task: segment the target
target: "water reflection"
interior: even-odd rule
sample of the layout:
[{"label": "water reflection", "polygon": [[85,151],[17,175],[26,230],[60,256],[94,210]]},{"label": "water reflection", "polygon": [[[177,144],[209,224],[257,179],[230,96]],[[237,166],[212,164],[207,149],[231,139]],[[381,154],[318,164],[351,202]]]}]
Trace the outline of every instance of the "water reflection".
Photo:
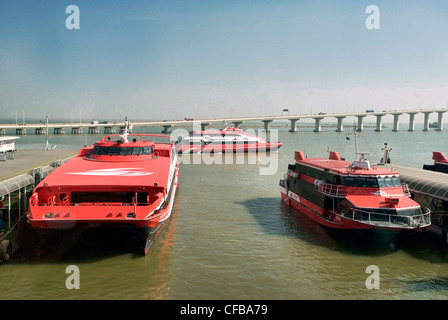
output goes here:
[{"label": "water reflection", "polygon": [[[147,261],[151,255],[144,256],[133,240],[133,229],[129,228],[81,228],[65,230],[46,230],[42,233],[26,225],[26,229],[22,232],[25,236],[18,251],[14,253],[14,259],[10,260],[10,264],[20,264],[29,262],[40,263],[91,263],[120,256],[127,254],[133,259],[143,259]],[[166,240],[161,240],[166,251],[172,244],[172,235],[167,237],[164,233],[174,232],[175,226],[175,218],[171,217],[171,219],[164,223],[159,233],[152,239],[153,243],[151,248],[156,247],[160,237]],[[175,215],[175,209],[172,214]]]},{"label": "water reflection", "polygon": [[294,237],[313,245],[320,246],[347,254],[356,255],[378,256],[391,254],[399,250],[403,250],[414,257],[423,260],[440,263],[448,263],[447,248],[440,240],[428,232],[414,234],[412,235],[395,235],[390,233],[377,230],[364,231],[340,230],[325,228],[302,214],[296,209],[289,206],[281,201],[280,197],[268,197],[266,198],[254,198],[238,203],[245,206],[248,211],[254,216],[259,224],[266,233],[283,236]]},{"label": "water reflection", "polygon": [[[177,219],[175,205],[172,218],[167,222],[148,255],[144,256],[140,253],[136,253],[134,248],[130,247],[125,233],[115,233],[110,230],[86,230],[80,234],[72,233],[71,237],[60,235],[46,244],[45,251],[39,251],[43,247],[38,243],[30,242],[20,250],[8,264],[2,266],[2,290],[0,294],[0,299],[134,299],[149,299],[154,300],[169,299],[170,289],[170,283],[174,275],[171,269],[173,248],[176,242],[175,236]],[[67,276],[66,267],[70,265],[76,265],[80,271],[81,290],[67,290],[65,283]]]}]

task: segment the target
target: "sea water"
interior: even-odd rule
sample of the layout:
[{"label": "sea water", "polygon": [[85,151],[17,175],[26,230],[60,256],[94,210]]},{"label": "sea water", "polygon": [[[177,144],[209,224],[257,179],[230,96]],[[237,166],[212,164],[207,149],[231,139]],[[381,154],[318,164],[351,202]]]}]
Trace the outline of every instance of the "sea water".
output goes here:
[{"label": "sea water", "polygon": [[[276,138],[284,144],[279,151],[269,153],[268,161],[253,160],[250,155],[240,155],[222,163],[182,160],[180,166],[180,181],[171,218],[167,223],[147,256],[137,255],[109,240],[97,242],[90,239],[80,238],[62,254],[51,256],[29,247],[26,255],[13,256],[10,262],[0,266],[0,299],[182,299],[191,300],[214,299],[271,299],[275,300],[316,299],[448,299],[448,275],[446,246],[429,233],[419,234],[404,240],[393,248],[350,238],[322,227],[281,202],[278,181],[289,163],[293,163],[294,151],[301,150],[309,157],[328,157],[328,150],[335,150],[348,160],[354,158],[353,134],[347,125],[342,133],[335,132],[335,127],[325,127],[318,133],[311,128],[299,127],[297,132],[290,132],[287,124],[280,127],[272,126],[268,138]],[[411,133],[403,123],[398,132],[392,132],[392,126],[385,127],[382,132],[375,132],[373,127],[367,127],[358,137],[358,151],[369,153],[368,158],[373,164],[381,160],[385,142],[390,149],[391,163],[419,168],[432,162],[432,151],[442,151],[448,155],[447,135],[445,131],[422,131],[421,124]],[[74,150],[101,139],[102,135],[66,135],[51,135],[50,145]],[[45,146],[45,136],[26,135],[17,142],[19,156],[21,148],[40,148]],[[67,288],[68,272],[70,265],[78,268],[79,289]],[[369,289],[369,265],[378,269],[377,288]],[[252,130],[261,134],[262,126],[241,127],[245,130]],[[160,129],[145,129],[139,131],[160,133]],[[262,169],[272,166],[268,174],[261,174]]]}]

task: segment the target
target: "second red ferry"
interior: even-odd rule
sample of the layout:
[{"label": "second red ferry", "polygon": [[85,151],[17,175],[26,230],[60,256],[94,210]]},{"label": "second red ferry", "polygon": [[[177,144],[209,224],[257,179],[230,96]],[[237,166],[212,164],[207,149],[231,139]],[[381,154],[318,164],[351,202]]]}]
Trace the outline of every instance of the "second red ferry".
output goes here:
[{"label": "second red ferry", "polygon": [[[287,203],[318,223],[324,226],[337,229],[359,229],[363,230],[374,229],[388,230],[394,232],[409,231],[413,232],[425,230],[431,223],[429,209],[421,207],[418,203],[411,199],[407,185],[401,183],[399,173],[380,166],[373,166],[362,156],[352,162],[343,160],[337,152],[329,152],[329,159],[319,158],[307,158],[302,151],[295,151],[295,163],[289,165],[286,176],[280,180],[281,197]],[[361,155],[356,151],[356,156]]]}]

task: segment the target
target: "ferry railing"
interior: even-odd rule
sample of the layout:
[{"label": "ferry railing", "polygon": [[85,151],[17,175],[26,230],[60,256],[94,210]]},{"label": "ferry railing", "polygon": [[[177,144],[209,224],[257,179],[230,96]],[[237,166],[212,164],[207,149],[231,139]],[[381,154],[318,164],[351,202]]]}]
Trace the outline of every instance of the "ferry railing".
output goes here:
[{"label": "ferry railing", "polygon": [[341,185],[337,185],[325,183],[319,183],[317,187],[318,187],[318,191],[326,195],[334,197],[343,197],[347,195],[347,191],[345,186]]},{"label": "ferry railing", "polygon": [[[317,185],[318,191],[326,195],[334,197],[342,197],[347,196],[347,191],[345,186],[343,185],[337,185],[326,183],[318,183]],[[410,197],[411,195],[409,188],[409,186],[405,183],[403,183],[402,186],[403,192],[405,196]]]},{"label": "ferry railing", "polygon": [[411,195],[408,184],[404,183],[402,183],[402,185],[403,191],[405,196],[410,197]]},{"label": "ferry railing", "polygon": [[359,210],[355,210],[351,209],[342,214],[343,217],[356,221],[372,225],[394,227],[409,228],[413,228],[429,226],[431,224],[430,211],[428,208],[424,208],[424,212],[422,214],[414,215],[409,215],[387,214],[367,211]]}]

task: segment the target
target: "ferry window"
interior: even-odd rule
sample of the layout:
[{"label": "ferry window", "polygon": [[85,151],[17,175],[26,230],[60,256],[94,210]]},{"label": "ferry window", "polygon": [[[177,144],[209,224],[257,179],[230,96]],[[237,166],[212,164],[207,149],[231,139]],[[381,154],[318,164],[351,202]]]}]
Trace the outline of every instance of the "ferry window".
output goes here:
[{"label": "ferry window", "polygon": [[151,147],[133,147],[135,148],[131,148],[131,154],[134,155],[143,155],[152,154],[153,148]]},{"label": "ferry window", "polygon": [[385,187],[386,187],[386,183],[384,178],[378,178],[378,184],[380,188]]},{"label": "ferry window", "polygon": [[396,186],[401,186],[401,182],[399,177],[393,177],[392,180],[393,185]]},{"label": "ferry window", "polygon": [[344,185],[347,186],[351,187],[355,186],[355,179],[353,178],[345,177],[344,180]]},{"label": "ferry window", "polygon": [[99,155],[149,155],[153,153],[153,147],[101,147],[95,146],[93,150],[92,154]]},{"label": "ferry window", "polygon": [[387,187],[389,187],[393,186],[393,183],[391,178],[385,178],[384,181],[385,179],[385,183]]},{"label": "ferry window", "polygon": [[92,152],[92,154],[99,155],[107,155],[108,149],[107,147],[103,147],[95,146]]},{"label": "ferry window", "polygon": [[419,215],[423,214],[423,213],[420,207],[416,208],[414,208],[404,209],[399,211],[399,214],[405,216]]},{"label": "ferry window", "polygon": [[132,151],[132,148],[121,147],[120,150],[120,155],[130,155]]},{"label": "ferry window", "polygon": [[378,188],[378,182],[376,178],[366,178],[367,187],[376,188]]},{"label": "ferry window", "polygon": [[130,148],[128,155],[130,154],[133,155],[142,155],[144,152],[144,148],[142,147],[137,147],[135,148]]},{"label": "ferry window", "polygon": [[356,187],[367,187],[366,179],[364,178],[357,178],[356,177],[355,182]]},{"label": "ferry window", "polygon": [[111,155],[118,155],[119,153],[119,148],[117,147],[111,147],[109,148],[108,149],[108,153],[106,154]]}]

